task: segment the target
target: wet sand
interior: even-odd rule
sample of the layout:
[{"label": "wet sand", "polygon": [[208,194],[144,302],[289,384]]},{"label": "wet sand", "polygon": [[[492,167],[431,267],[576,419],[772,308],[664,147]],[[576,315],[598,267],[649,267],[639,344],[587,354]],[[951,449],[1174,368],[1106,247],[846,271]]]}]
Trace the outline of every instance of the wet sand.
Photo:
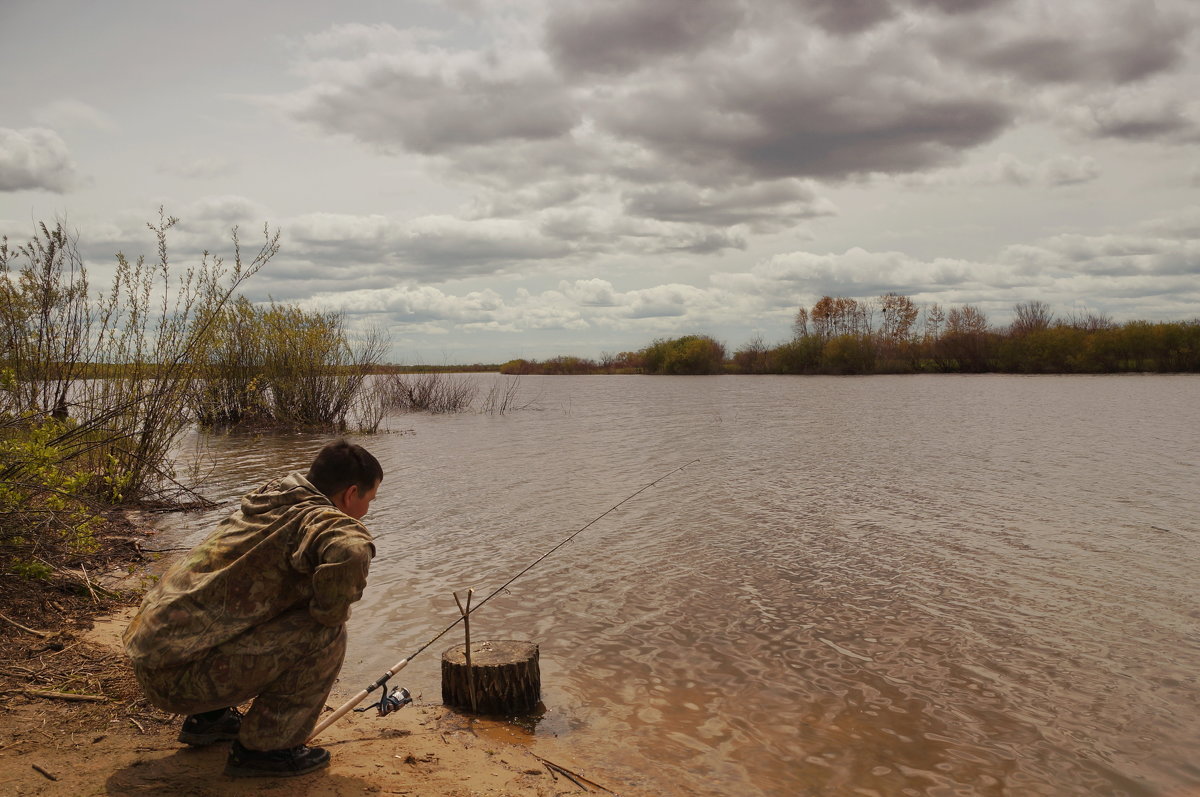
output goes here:
[{"label": "wet sand", "polygon": [[[495,732],[478,733],[478,724],[439,705],[415,704],[381,719],[373,712],[354,715],[331,726],[317,743],[331,750],[332,764],[324,770],[299,777],[235,779],[222,775],[228,744],[193,749],[175,741],[180,719],[143,706],[131,710],[117,698],[104,703],[69,701],[33,696],[13,687],[11,680],[0,721],[0,793],[11,795],[212,795],[281,794],[325,797],[359,795],[513,795],[519,797],[552,797],[560,794],[605,793],[582,780],[573,782],[522,745],[504,742]],[[93,629],[59,633],[66,653],[102,664],[91,680],[98,685],[129,684],[127,673],[102,671],[122,668],[117,640],[131,610],[125,609],[114,617],[99,618]],[[58,651],[5,661],[6,675],[19,674],[27,669],[42,672]],[[571,761],[560,756],[552,763],[582,775]],[[336,691],[329,703],[341,702]]]}]

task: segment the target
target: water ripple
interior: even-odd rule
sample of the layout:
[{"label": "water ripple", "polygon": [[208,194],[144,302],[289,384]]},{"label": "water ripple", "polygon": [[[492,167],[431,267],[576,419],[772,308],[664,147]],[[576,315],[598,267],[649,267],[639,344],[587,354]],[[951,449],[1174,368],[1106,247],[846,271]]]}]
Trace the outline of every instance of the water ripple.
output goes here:
[{"label": "water ripple", "polygon": [[[566,742],[589,769],[637,794],[1161,795],[1200,787],[1194,752],[1200,742],[1200,614],[1194,563],[1200,550],[1197,479],[1200,379],[1193,377],[943,377],[911,378],[737,378],[561,377],[526,380],[521,388],[541,395],[542,412],[391,419],[394,427],[414,431],[367,440],[388,473],[369,521],[380,545],[367,594],[356,609],[341,690],[349,693],[458,615],[449,592],[472,587],[486,595],[542,553],[634,491],[695,457],[697,462],[615,510],[493,600],[473,621],[476,637],[533,639],[541,644],[545,714],[534,743]],[[298,438],[209,440],[220,466],[208,484],[230,499],[281,468],[299,466],[319,440]],[[438,658],[432,650],[404,673],[414,693],[438,699]],[[212,515],[172,521],[165,533],[192,541],[202,534]]]}]

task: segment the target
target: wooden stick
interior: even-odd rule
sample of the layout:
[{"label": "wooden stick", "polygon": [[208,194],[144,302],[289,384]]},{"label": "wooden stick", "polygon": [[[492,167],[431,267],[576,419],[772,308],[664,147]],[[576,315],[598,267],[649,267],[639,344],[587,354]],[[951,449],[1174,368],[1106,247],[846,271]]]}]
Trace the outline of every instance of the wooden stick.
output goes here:
[{"label": "wooden stick", "polygon": [[86,569],[81,562],[80,569],[83,575],[84,582],[95,604],[100,602],[87,574]]},{"label": "wooden stick", "polygon": [[31,765],[34,770],[50,780],[57,782],[59,779],[37,763],[32,763]]},{"label": "wooden stick", "polygon": [[[81,581],[87,588],[94,602],[99,603],[96,591],[88,576],[86,569],[81,563],[80,568],[80,572],[64,569],[40,557],[34,557],[59,573]],[[105,589],[100,586],[100,590],[111,595],[111,591]]]},{"label": "wooden stick", "polygon": [[54,657],[59,655],[65,652],[70,650],[81,643],[84,640],[79,640],[67,646],[60,650],[53,653],[49,654],[49,657]]},{"label": "wooden stick", "polygon": [[586,793],[590,790],[581,782],[569,772],[549,763],[544,763],[545,766],[553,773],[557,772],[569,780],[581,790]]},{"label": "wooden stick", "polygon": [[0,618],[19,629],[43,638],[47,638],[52,635],[50,633],[33,629],[23,625],[0,613]]},{"label": "wooden stick", "polygon": [[468,690],[470,698],[472,711],[477,713],[477,697],[474,680],[471,657],[470,622],[471,601],[473,594],[473,589],[468,589],[465,611],[463,605],[459,600],[457,593],[453,593],[457,605],[463,618],[465,638],[465,660],[467,671]]},{"label": "wooden stick", "polygon": [[531,752],[530,754],[549,768],[552,772],[556,771],[564,775],[583,788],[579,781],[586,783],[610,794],[616,794],[602,785],[551,761]]},{"label": "wooden stick", "polygon": [[21,691],[26,695],[50,699],[57,699],[76,702],[106,702],[110,699],[104,696],[87,694],[69,693],[45,690],[38,690],[26,689]]}]

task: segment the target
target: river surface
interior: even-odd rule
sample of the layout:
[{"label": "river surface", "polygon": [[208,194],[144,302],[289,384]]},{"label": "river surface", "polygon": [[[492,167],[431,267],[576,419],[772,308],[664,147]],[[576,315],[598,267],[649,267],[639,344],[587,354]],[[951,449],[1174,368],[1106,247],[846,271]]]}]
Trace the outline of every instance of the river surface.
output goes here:
[{"label": "river surface", "polygon": [[[1200,376],[522,377],[519,393],[537,407],[505,414],[401,415],[388,418],[389,433],[356,439],[377,454],[387,474],[367,520],[379,546],[365,597],[355,608],[338,702],[411,653],[458,615],[451,593],[474,587],[477,601],[559,542],[650,482],[667,476],[591,526],[473,615],[472,639],[523,639],[540,643],[545,715],[514,735],[551,759],[564,748],[580,771],[617,792],[687,795],[1197,795],[1200,783]],[[304,468],[324,438],[192,435],[184,444],[185,459],[200,445],[205,493],[225,502],[285,470]],[[457,629],[414,660],[396,679],[424,702],[440,703],[439,653],[461,639]],[[201,540],[216,514],[164,518],[162,542],[183,545]],[[471,375],[487,389],[497,375]]]}]

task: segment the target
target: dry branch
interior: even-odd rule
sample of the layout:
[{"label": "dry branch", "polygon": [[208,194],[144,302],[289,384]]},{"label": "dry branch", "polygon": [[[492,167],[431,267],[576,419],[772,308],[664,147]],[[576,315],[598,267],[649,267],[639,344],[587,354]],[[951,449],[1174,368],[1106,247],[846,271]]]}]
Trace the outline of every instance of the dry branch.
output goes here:
[{"label": "dry branch", "polygon": [[535,754],[530,753],[535,758],[541,762],[553,774],[556,772],[565,776],[585,791],[589,790],[584,784],[594,787],[610,794],[617,794],[605,787],[575,772]]},{"label": "dry branch", "polygon": [[52,781],[58,782],[58,778],[43,767],[36,763],[31,763],[32,768],[40,774]]},{"label": "dry branch", "polygon": [[19,629],[43,638],[47,638],[51,636],[50,633],[33,629],[23,625],[0,613],[0,619],[5,621]]},{"label": "dry branch", "polygon": [[104,696],[98,695],[60,692],[45,690],[36,690],[26,689],[21,691],[28,696],[50,699],[55,699],[73,702],[108,702],[109,698]]}]

